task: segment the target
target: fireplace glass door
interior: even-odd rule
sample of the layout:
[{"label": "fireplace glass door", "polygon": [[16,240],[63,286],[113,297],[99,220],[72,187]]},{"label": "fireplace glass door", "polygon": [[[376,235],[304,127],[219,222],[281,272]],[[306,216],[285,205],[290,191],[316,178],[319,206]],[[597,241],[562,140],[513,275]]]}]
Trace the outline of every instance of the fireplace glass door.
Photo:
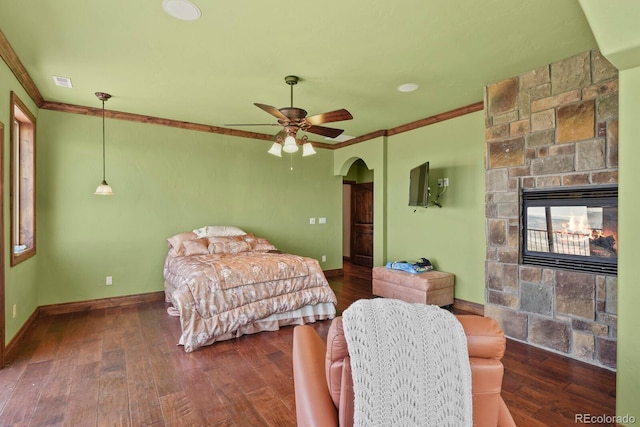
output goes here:
[{"label": "fireplace glass door", "polygon": [[618,224],[617,187],[595,187],[578,189],[532,190],[522,192],[523,209],[522,262],[526,264],[605,274],[617,274],[618,240],[617,222]]}]

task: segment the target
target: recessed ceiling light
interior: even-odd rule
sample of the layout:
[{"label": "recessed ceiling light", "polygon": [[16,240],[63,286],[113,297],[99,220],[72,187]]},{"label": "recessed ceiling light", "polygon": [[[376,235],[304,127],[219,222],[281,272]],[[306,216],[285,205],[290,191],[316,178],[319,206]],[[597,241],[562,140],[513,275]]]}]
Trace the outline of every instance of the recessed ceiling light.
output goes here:
[{"label": "recessed ceiling light", "polygon": [[52,76],[54,83],[58,86],[68,88],[72,88],[72,83],[70,78],[57,76]]},{"label": "recessed ceiling light", "polygon": [[201,11],[196,5],[191,2],[187,0],[163,0],[162,6],[165,11],[170,15],[178,19],[187,21],[191,21],[199,19],[201,15]]},{"label": "recessed ceiling light", "polygon": [[406,84],[402,84],[397,87],[397,90],[401,92],[412,92],[418,89],[419,86],[417,84],[413,83],[404,83]]}]

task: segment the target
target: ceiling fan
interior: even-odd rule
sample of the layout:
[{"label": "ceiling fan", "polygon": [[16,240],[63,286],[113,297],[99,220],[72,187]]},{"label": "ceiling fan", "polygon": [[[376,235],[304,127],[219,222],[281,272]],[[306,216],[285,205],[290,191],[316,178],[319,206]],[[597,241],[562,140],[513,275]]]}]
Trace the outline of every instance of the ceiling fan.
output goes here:
[{"label": "ceiling fan", "polygon": [[[342,129],[331,128],[319,125],[326,123],[348,120],[353,118],[351,114],[345,109],[341,109],[307,117],[307,111],[293,106],[293,86],[297,84],[300,80],[298,76],[289,75],[284,78],[286,84],[290,85],[291,99],[291,103],[290,107],[277,108],[269,105],[258,103],[253,104],[275,117],[278,123],[260,124],[229,124],[225,126],[280,126],[283,128],[275,137],[276,141],[268,152],[271,154],[281,157],[281,151],[292,153],[298,151],[298,147],[296,137],[298,131],[308,132],[331,138],[339,136],[343,131]],[[303,156],[315,154],[315,151],[309,142],[305,134],[301,139],[303,146]]]}]

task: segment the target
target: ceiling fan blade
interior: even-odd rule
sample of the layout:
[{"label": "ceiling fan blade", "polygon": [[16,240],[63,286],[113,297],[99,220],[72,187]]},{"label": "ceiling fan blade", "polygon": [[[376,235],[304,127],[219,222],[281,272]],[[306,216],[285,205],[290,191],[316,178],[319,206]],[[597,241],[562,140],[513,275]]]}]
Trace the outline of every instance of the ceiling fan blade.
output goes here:
[{"label": "ceiling fan blade", "polygon": [[311,126],[307,128],[304,131],[324,136],[326,137],[335,138],[341,134],[342,134],[343,130],[341,129],[330,128],[321,126]]},{"label": "ceiling fan blade", "polygon": [[226,124],[223,126],[282,126],[278,123],[265,123],[261,124],[251,123],[249,124],[245,123],[241,124],[243,123],[239,124]]},{"label": "ceiling fan blade", "polygon": [[256,103],[254,103],[254,105],[260,108],[278,119],[286,120],[289,119],[276,108],[272,106],[264,104]]},{"label": "ceiling fan blade", "polygon": [[337,110],[308,117],[305,119],[308,123],[312,125],[316,125],[325,123],[341,121],[353,119],[353,117],[350,112],[344,109]]}]

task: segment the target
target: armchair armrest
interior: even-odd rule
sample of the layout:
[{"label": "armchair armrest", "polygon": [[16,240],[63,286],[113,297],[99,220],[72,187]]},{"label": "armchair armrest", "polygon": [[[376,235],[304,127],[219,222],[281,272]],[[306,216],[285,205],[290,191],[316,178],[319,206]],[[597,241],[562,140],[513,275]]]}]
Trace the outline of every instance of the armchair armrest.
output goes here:
[{"label": "armchair armrest", "polygon": [[467,344],[470,357],[475,357],[501,360],[506,349],[506,339],[502,330],[496,320],[492,318],[473,315],[458,315],[456,316],[462,325],[467,337]]},{"label": "armchair armrest", "polygon": [[322,339],[310,325],[302,325],[294,327],[293,350],[293,370],[297,421],[298,427],[329,427],[338,426],[338,416],[337,411],[330,396],[326,381],[325,362],[326,346]]}]

